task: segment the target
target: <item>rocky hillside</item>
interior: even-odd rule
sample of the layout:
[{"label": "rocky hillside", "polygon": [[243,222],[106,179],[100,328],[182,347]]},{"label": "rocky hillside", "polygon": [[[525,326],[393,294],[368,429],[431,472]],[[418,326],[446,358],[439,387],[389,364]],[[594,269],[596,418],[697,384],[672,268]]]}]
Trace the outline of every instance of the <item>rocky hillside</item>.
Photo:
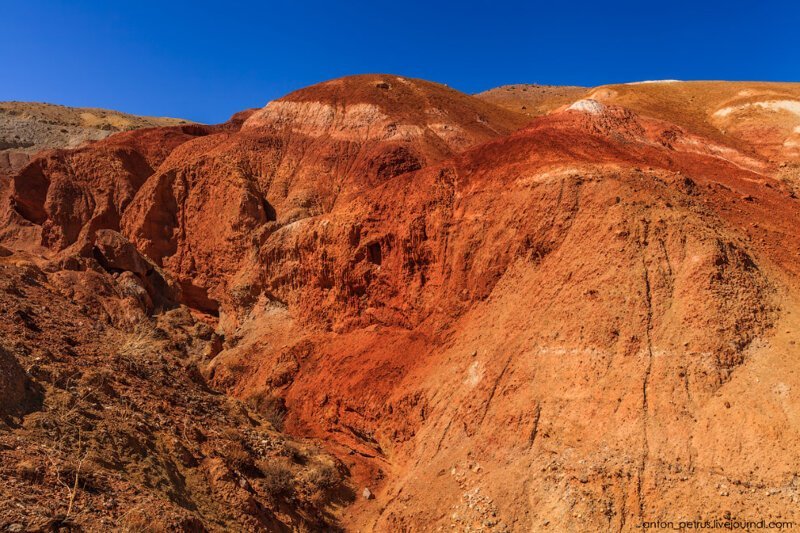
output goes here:
[{"label": "rocky hillside", "polygon": [[75,148],[85,143],[102,139],[114,133],[136,129],[186,124],[191,122],[179,119],[137,116],[109,110],[90,108],[79,108],[35,102],[0,102],[0,174],[7,174],[20,169],[28,162],[33,155],[42,150],[57,148]]},{"label": "rocky hillside", "polygon": [[535,112],[424,81],[386,75],[346,77],[306,88],[217,126],[180,126],[124,132],[87,146],[42,153],[3,183],[0,228],[6,282],[2,344],[2,487],[9,487],[0,514],[24,528],[66,522],[90,529],[120,520],[127,509],[163,509],[163,528],[188,530],[337,528],[356,531],[537,531],[638,530],[643,521],[735,517],[797,521],[798,405],[793,396],[800,382],[795,356],[800,313],[800,175],[791,136],[800,123],[792,110],[800,101],[792,84],[641,84],[588,89],[542,90]]}]

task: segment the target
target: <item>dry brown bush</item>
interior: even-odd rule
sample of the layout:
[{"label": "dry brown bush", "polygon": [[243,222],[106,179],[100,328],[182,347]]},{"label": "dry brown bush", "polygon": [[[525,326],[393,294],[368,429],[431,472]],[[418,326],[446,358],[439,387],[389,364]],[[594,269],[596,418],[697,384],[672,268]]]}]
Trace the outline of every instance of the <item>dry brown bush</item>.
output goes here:
[{"label": "dry brown bush", "polygon": [[283,464],[271,462],[260,462],[259,469],[263,475],[262,485],[266,494],[272,498],[286,497],[292,495],[294,491],[295,481],[294,475],[290,469]]}]

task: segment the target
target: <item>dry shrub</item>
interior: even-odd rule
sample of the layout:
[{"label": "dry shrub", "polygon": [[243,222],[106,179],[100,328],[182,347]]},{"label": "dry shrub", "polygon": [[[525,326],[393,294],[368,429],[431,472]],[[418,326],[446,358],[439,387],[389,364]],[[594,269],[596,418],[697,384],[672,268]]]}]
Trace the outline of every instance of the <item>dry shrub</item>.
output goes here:
[{"label": "dry shrub", "polygon": [[135,508],[128,511],[122,518],[122,531],[133,533],[147,532],[154,531],[154,526],[152,513],[142,508]]},{"label": "dry shrub", "polygon": [[259,469],[263,475],[262,485],[266,494],[272,498],[286,497],[292,495],[294,491],[295,480],[294,475],[290,469],[283,464],[277,463],[260,462]]},{"label": "dry shrub", "polygon": [[253,455],[241,441],[235,440],[229,440],[222,445],[219,450],[227,466],[231,469],[251,476],[255,476],[260,474],[260,470],[256,467]]},{"label": "dry shrub", "polygon": [[316,463],[308,469],[307,480],[310,490],[326,491],[334,488],[341,484],[343,480],[343,476],[339,470],[335,465],[327,463]]},{"label": "dry shrub", "polygon": [[285,416],[287,411],[284,399],[265,392],[261,392],[248,398],[246,402],[249,407],[263,416],[278,431],[282,430]]}]

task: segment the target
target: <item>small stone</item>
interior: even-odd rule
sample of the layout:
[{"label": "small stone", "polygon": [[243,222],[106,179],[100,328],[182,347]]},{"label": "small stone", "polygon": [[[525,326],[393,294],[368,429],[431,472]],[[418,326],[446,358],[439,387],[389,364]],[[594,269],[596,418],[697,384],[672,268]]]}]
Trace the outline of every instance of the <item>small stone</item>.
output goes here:
[{"label": "small stone", "polygon": [[365,487],[362,492],[362,495],[365,500],[369,500],[374,499],[374,496],[370,489]]}]

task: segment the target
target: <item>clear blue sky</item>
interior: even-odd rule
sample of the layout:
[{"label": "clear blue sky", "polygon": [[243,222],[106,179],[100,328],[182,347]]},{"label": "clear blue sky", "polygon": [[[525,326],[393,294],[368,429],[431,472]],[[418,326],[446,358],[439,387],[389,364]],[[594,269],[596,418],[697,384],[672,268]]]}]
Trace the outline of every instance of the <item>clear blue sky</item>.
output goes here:
[{"label": "clear blue sky", "polygon": [[281,2],[106,0],[0,0],[0,100],[27,100],[110,108],[140,114],[183,117],[204,122],[219,122],[240,109],[259,106],[296,88],[334,77],[355,73],[388,72],[442,82],[466,92],[477,92],[497,85],[527,82],[586,85],[663,78],[800,81],[800,0],[587,1],[501,2],[382,1],[286,0]]}]

